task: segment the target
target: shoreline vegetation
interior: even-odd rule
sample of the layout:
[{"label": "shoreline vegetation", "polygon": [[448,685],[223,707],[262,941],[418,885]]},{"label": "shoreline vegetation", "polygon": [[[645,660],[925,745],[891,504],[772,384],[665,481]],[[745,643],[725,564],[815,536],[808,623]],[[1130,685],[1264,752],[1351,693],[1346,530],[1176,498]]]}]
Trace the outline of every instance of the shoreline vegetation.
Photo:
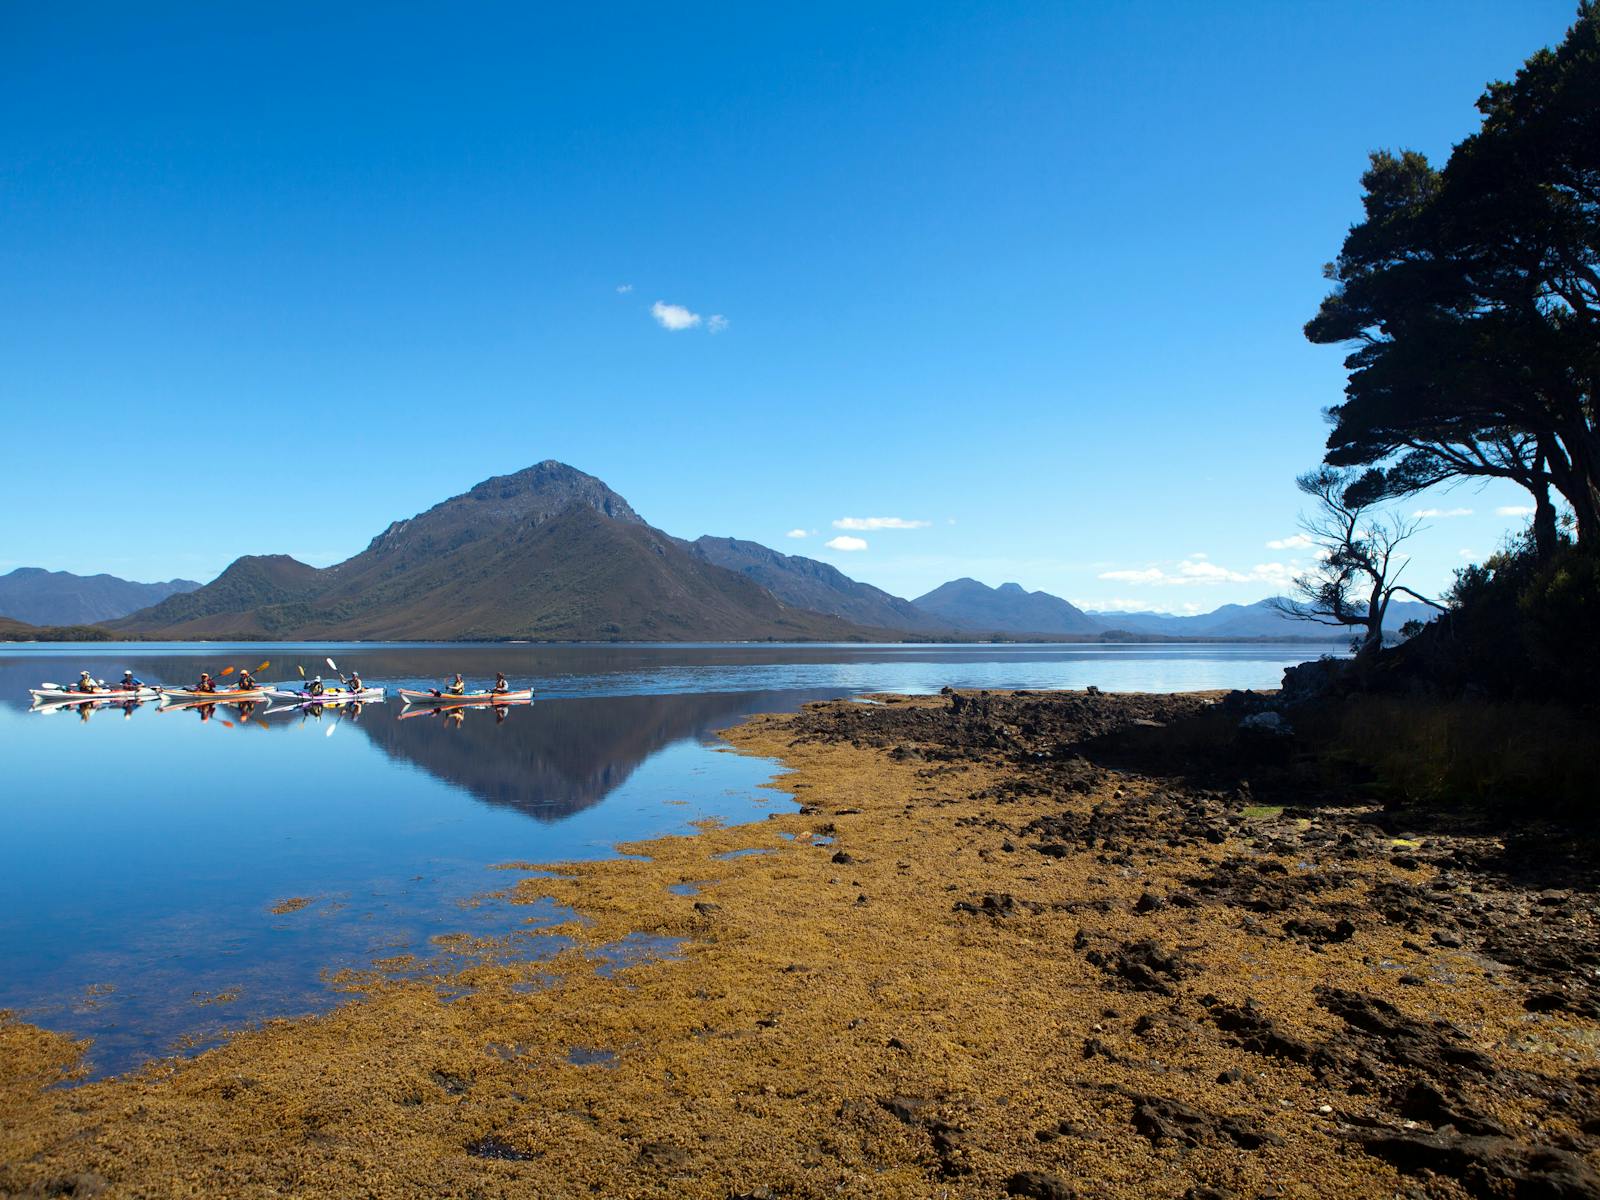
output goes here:
[{"label": "shoreline vegetation", "polygon": [[[119,1194],[806,1197],[912,1197],[1585,1196],[1600,1188],[1600,993],[1593,817],[1553,802],[1531,813],[1522,799],[1548,786],[1538,773],[1496,782],[1493,799],[1459,800],[1447,767],[1463,765],[1454,708],[1442,702],[1402,751],[1415,770],[1398,776],[1361,730],[1395,717],[1387,697],[1306,701],[1253,693],[1105,694],[965,692],[809,704],[797,714],[757,717],[726,733],[733,751],[777,759],[786,771],[769,785],[800,803],[761,822],[619,847],[629,857],[566,865],[511,886],[515,900],[554,899],[577,917],[477,947],[478,961],[445,975],[402,961],[336,979],[356,999],[323,1017],[269,1022],[193,1059],[160,1061],[133,1075],[68,1087],[83,1047],[12,1018],[0,1027],[0,1194]],[[628,938],[673,949],[662,959],[618,967],[596,951]],[[1494,705],[1508,737],[1551,720],[1544,708]],[[525,961],[514,946],[553,937],[571,941],[552,960]]]}]

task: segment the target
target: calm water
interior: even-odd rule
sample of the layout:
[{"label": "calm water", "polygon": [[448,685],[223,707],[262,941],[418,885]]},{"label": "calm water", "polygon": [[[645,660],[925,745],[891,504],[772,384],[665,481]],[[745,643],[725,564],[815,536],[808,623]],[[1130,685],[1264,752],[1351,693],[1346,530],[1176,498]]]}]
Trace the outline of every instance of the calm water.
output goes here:
[{"label": "calm water", "polygon": [[[95,1039],[89,1057],[96,1073],[118,1072],[269,1016],[318,1011],[343,998],[326,980],[330,972],[404,954],[437,961],[445,952],[430,939],[457,932],[502,936],[561,919],[554,909],[511,905],[491,897],[523,876],[494,866],[606,856],[617,842],[687,831],[692,820],[750,821],[789,802],[763,787],[776,767],[719,749],[715,733],[748,714],[869,691],[927,692],[950,686],[1169,691],[1277,686],[1283,667],[1320,652],[1292,646],[403,646],[114,647],[0,647],[0,1005],[48,1027]],[[325,674],[323,656],[386,686],[426,686],[458,669],[477,681],[500,669],[541,696],[534,706],[398,720],[399,704],[368,705],[357,715],[155,709],[29,712],[27,687],[75,679],[82,668],[109,679],[130,667],[146,681],[190,682],[203,670],[273,661],[263,679],[297,678],[294,665]],[[311,901],[293,912],[272,912],[291,897]]]}]

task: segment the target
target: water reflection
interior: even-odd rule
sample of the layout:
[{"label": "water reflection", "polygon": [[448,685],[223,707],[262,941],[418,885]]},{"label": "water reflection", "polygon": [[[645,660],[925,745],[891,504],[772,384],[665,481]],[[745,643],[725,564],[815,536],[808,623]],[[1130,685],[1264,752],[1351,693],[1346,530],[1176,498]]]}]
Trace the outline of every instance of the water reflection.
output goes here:
[{"label": "water reflection", "polygon": [[[109,1073],[270,1016],[316,1011],[341,999],[328,974],[388,960],[389,972],[416,972],[459,951],[453,934],[501,938],[558,918],[557,912],[481,899],[516,881],[494,863],[549,862],[611,854],[617,842],[688,830],[701,817],[743,822],[788,802],[762,786],[773,766],[717,750],[714,732],[750,714],[868,690],[935,691],[939,686],[1180,688],[1272,685],[1299,647],[338,647],[93,647],[0,649],[0,822],[0,1009],[15,1008],[47,1027],[94,1038],[93,1069]],[[143,680],[176,682],[238,663],[274,662],[262,680],[295,678],[330,654],[372,683],[423,688],[460,670],[474,683],[502,670],[541,693],[534,705],[411,716],[397,703],[295,708],[200,703],[178,707],[95,704],[28,711],[28,688],[88,671],[108,679],[131,667]],[[541,939],[520,936],[520,955],[538,957]],[[671,947],[628,947],[617,953],[670,953]]]}]

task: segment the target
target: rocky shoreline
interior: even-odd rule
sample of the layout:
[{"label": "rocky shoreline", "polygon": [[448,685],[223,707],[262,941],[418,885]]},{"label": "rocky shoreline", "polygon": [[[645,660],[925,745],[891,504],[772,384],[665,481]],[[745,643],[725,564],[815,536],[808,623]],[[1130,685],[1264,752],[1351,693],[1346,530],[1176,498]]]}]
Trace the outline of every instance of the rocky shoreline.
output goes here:
[{"label": "rocky shoreline", "polygon": [[[756,718],[727,735],[740,751],[781,758],[800,810],[758,824],[624,847],[641,858],[578,864],[518,886],[518,898],[569,904],[581,920],[526,936],[570,938],[572,948],[538,965],[493,955],[451,977],[369,982],[362,998],[320,1019],[273,1023],[193,1060],[64,1090],[77,1048],[20,1022],[0,1023],[0,1195],[119,1194],[812,1197],[1590,1196],[1600,1194],[1600,932],[1592,859],[1559,838],[1386,807],[1310,760],[1270,698],[1245,695],[1105,695],[1086,693],[964,693],[811,705],[795,715]],[[668,960],[612,969],[597,950],[639,935],[677,939]]]}]

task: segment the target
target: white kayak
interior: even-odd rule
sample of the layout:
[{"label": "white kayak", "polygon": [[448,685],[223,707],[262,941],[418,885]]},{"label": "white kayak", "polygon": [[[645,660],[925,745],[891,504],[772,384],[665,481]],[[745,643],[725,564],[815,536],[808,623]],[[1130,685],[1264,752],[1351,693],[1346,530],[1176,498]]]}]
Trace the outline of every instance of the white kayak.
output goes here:
[{"label": "white kayak", "polygon": [[267,689],[267,693],[274,701],[285,701],[293,704],[324,705],[339,703],[380,701],[384,699],[385,689],[381,687],[368,687],[355,692],[345,688],[329,688],[316,695],[302,691],[274,688]]},{"label": "white kayak", "polygon": [[431,691],[422,691],[399,689],[399,694],[406,705],[496,704],[531,700],[534,694],[532,689],[499,692],[487,691],[477,691],[454,694],[450,693],[436,694]]},{"label": "white kayak", "polygon": [[35,703],[50,703],[80,701],[119,701],[153,699],[161,695],[161,689],[153,687],[143,687],[135,689],[125,689],[110,687],[90,692],[81,691],[74,688],[58,687],[30,689]]}]

